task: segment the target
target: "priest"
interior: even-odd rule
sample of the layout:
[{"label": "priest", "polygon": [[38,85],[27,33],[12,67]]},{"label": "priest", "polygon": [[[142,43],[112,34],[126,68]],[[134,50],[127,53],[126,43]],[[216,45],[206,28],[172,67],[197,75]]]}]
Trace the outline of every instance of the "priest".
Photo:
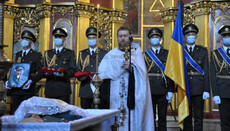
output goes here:
[{"label": "priest", "polygon": [[[150,90],[149,81],[147,76],[147,72],[144,59],[140,48],[139,44],[135,43],[131,43],[130,39],[131,34],[129,29],[125,27],[119,27],[117,34],[117,39],[119,46],[112,50],[107,53],[102,60],[99,66],[99,77],[102,79],[111,79],[110,88],[110,109],[122,109],[124,106],[124,110],[121,110],[121,114],[118,120],[120,124],[119,130],[123,130],[128,131],[128,130],[135,131],[150,131],[154,130],[154,126],[153,111],[152,107]],[[131,44],[132,47],[131,52],[131,58],[125,61],[125,51],[127,44]]]}]

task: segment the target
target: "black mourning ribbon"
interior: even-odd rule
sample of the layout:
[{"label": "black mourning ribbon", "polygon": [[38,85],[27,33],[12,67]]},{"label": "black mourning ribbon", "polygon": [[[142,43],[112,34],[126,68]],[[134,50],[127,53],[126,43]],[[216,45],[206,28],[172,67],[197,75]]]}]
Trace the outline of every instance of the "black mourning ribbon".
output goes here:
[{"label": "black mourning ribbon", "polygon": [[135,107],[135,80],[133,68],[132,66],[129,74],[128,92],[127,103],[127,107],[130,109],[134,109]]}]

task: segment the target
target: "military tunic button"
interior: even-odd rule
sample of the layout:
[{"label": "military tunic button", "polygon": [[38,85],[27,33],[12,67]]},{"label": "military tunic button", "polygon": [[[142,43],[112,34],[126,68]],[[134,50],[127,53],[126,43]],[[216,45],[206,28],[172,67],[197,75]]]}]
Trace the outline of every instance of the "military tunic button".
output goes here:
[{"label": "military tunic button", "polygon": [[57,64],[54,65],[57,66]]},{"label": "military tunic button", "polygon": [[159,77],[156,78],[159,79]]},{"label": "military tunic button", "polygon": [[93,67],[93,65],[90,66]]},{"label": "military tunic button", "polygon": [[192,77],[189,78],[192,79]]},{"label": "military tunic button", "polygon": [[21,60],[24,61],[24,60],[25,59]]}]

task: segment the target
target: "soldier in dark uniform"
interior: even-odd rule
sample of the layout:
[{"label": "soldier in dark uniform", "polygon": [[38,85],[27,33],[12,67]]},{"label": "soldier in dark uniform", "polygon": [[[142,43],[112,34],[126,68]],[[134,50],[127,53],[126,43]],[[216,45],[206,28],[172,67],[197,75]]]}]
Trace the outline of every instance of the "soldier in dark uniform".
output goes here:
[{"label": "soldier in dark uniform", "polygon": [[[96,58],[97,42],[97,29],[94,27],[89,27],[86,31],[86,35],[88,39],[88,43],[89,47],[88,49],[85,49],[79,52],[78,65],[79,68],[78,69],[79,72],[88,72],[95,73],[96,71]],[[79,92],[79,96],[81,99],[81,107],[86,109],[93,108],[94,88],[93,90],[94,87],[91,81],[92,78],[84,76],[77,79],[80,81],[81,81],[80,91]],[[109,97],[106,95],[109,95],[109,90],[107,93],[108,88],[105,90],[101,88],[100,89],[100,94],[104,97],[101,97],[101,103],[104,104],[102,108],[108,108],[110,107],[106,104],[110,103],[105,101],[104,100]],[[98,48],[98,61],[100,62],[104,56],[107,52],[107,51],[100,48]],[[100,31],[98,34],[99,36],[98,36],[100,39]]]},{"label": "soldier in dark uniform", "polygon": [[11,101],[10,114],[13,114],[18,107],[22,101],[26,100],[31,97],[35,95],[36,87],[36,83],[32,81],[36,81],[36,72],[40,69],[42,68],[42,54],[32,49],[31,47],[36,41],[36,39],[32,32],[26,30],[22,32],[21,37],[22,41],[21,42],[22,47],[23,45],[23,50],[15,54],[14,58],[14,62],[17,63],[30,63],[31,65],[30,69],[29,78],[28,82],[24,84],[21,88],[10,88],[12,87],[8,86],[8,82],[6,82],[6,88],[8,88],[9,93],[11,96]]},{"label": "soldier in dark uniform", "polygon": [[[194,61],[196,66],[192,65],[188,60],[187,63],[187,68],[189,83],[190,97],[189,116],[185,118],[184,123],[184,130],[186,131],[190,130],[193,131],[193,124],[192,116],[194,116],[194,130],[197,131],[202,131],[203,129],[203,116],[204,100],[208,99],[209,97],[210,88],[209,81],[209,70],[208,53],[207,48],[204,47],[200,45],[195,45],[195,41],[197,37],[197,32],[198,34],[199,30],[197,26],[193,24],[188,24],[183,28],[183,32],[186,45],[185,48],[188,53]],[[199,66],[201,70],[197,70]]]},{"label": "soldier in dark uniform", "polygon": [[[149,79],[150,83],[152,99],[152,103],[154,112],[154,117],[156,120],[156,106],[158,106],[158,119],[159,117],[158,124],[158,130],[161,131],[165,131],[167,130],[166,125],[166,121],[167,107],[168,103],[170,103],[173,96],[174,88],[174,82],[163,74],[164,70],[163,70],[159,67],[158,66],[156,61],[151,57],[151,53],[149,53],[149,51],[155,54],[155,57],[159,59],[158,63],[159,62],[163,64],[163,66],[165,66],[168,54],[168,50],[164,49],[160,44],[161,39],[163,34],[159,28],[152,28],[148,33],[149,43],[150,41],[151,47],[151,48],[144,53],[144,56],[148,72]],[[156,126],[156,121],[155,124],[155,128],[157,131]]]},{"label": "soldier in dark uniform", "polygon": [[53,98],[62,100],[68,103],[70,102],[70,94],[72,93],[71,88],[70,78],[73,77],[76,70],[76,61],[75,52],[72,50],[65,48],[64,45],[66,38],[68,34],[67,33],[64,29],[60,28],[55,28],[52,33],[54,37],[54,39],[55,49],[51,49],[45,52],[44,57],[44,67],[48,67],[54,69],[58,69],[62,68],[67,72],[55,72],[51,75],[47,75],[47,73],[45,73],[46,80],[45,89],[45,97],[48,98]]},{"label": "soldier in dark uniform", "polygon": [[229,25],[225,25],[220,28],[218,32],[222,37],[223,42],[223,46],[211,52],[211,61],[210,65],[211,81],[212,86],[213,98],[214,103],[218,105],[219,106],[219,110],[221,123],[221,130],[224,131],[229,131],[230,129],[230,111],[229,113],[230,107],[230,64],[228,60],[230,56],[230,27]]}]

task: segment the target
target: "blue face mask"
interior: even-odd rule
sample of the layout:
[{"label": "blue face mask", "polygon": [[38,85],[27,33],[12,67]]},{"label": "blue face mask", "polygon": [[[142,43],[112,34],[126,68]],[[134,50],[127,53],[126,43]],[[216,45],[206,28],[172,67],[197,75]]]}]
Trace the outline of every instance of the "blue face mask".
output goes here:
[{"label": "blue face mask", "polygon": [[62,39],[59,38],[55,38],[54,41],[55,45],[58,46],[62,45]]},{"label": "blue face mask", "polygon": [[229,46],[230,44],[230,38],[223,38],[223,44],[227,46]]},{"label": "blue face mask", "polygon": [[187,37],[187,42],[188,44],[192,44],[196,42],[195,41],[196,37],[192,35],[191,35]]},{"label": "blue face mask", "polygon": [[155,46],[159,45],[160,41],[160,39],[158,38],[152,38],[151,40],[151,44]]},{"label": "blue face mask", "polygon": [[25,40],[23,40],[22,39],[21,44],[23,47],[27,47],[29,45],[29,41]]},{"label": "blue face mask", "polygon": [[97,43],[96,44],[96,40],[88,40],[88,44],[90,47],[94,47]]}]

